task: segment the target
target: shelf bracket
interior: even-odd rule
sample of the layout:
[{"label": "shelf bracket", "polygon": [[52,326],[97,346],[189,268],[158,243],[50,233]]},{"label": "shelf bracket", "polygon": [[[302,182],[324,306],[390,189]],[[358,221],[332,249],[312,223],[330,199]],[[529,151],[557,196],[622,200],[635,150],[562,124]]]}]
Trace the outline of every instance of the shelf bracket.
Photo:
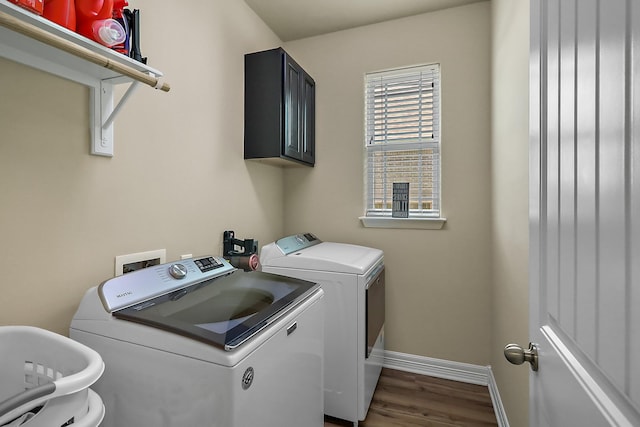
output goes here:
[{"label": "shelf bracket", "polygon": [[101,80],[99,86],[90,87],[90,103],[92,123],[91,125],[92,131],[91,140],[92,138],[91,154],[109,157],[113,157],[114,153],[114,120],[123,107],[139,86],[139,82],[135,81],[131,83],[129,87],[118,103],[114,106],[114,84],[106,80]]},{"label": "shelf bracket", "polygon": [[[130,84],[130,85],[126,92],[113,110],[109,115],[102,125],[102,128],[105,129],[112,125],[113,121],[129,98],[136,90],[139,86],[139,82],[135,81]],[[104,117],[109,112],[104,110],[103,109],[102,116]]]}]

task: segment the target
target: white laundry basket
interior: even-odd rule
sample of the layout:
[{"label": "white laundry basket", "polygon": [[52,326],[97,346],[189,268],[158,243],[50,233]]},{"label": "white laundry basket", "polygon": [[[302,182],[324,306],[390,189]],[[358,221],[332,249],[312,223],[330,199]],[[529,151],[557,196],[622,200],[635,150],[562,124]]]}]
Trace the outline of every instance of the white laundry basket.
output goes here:
[{"label": "white laundry basket", "polygon": [[104,372],[104,364],[99,354],[93,350],[68,338],[46,330],[27,326],[0,326],[0,426],[20,427],[98,427],[104,415],[104,408],[101,398],[89,388]]}]

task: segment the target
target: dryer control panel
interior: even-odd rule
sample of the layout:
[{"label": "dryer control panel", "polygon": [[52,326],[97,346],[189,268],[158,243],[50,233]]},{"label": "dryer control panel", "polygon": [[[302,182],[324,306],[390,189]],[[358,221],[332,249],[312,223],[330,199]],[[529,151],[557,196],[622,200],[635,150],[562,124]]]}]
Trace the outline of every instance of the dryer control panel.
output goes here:
[{"label": "dryer control panel", "polygon": [[216,278],[233,272],[237,270],[223,258],[219,257],[206,256],[197,258],[178,261],[145,268],[110,279],[102,283],[99,287],[98,292],[103,305],[107,311],[111,312],[143,302],[167,293],[175,291],[197,283]]},{"label": "dryer control panel", "polygon": [[275,242],[276,246],[282,251],[284,255],[288,255],[294,252],[313,246],[317,244],[322,243],[316,236],[310,233],[305,233],[303,234],[298,234],[285,237],[280,239]]}]

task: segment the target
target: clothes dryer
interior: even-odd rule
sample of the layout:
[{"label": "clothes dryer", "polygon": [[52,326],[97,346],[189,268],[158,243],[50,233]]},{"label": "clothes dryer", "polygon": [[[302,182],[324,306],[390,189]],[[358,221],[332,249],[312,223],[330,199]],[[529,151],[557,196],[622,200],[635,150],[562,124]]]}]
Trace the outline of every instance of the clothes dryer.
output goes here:
[{"label": "clothes dryer", "polygon": [[381,372],[384,356],[385,283],[383,252],[378,249],[343,243],[323,242],[311,233],[306,233],[284,237],[263,247],[260,256],[262,271],[310,281],[320,284],[325,293],[324,399],[325,414],[350,421],[355,425],[365,418]]}]

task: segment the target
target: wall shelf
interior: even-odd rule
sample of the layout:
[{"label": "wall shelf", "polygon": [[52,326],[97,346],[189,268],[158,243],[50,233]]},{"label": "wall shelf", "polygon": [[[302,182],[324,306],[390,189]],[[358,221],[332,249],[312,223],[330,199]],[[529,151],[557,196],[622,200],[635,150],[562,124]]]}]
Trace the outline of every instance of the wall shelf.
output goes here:
[{"label": "wall shelf", "polygon": [[[130,97],[141,82],[165,92],[170,90],[169,85],[161,81],[161,72],[92,41],[46,19],[14,5],[6,0],[0,0],[0,56],[13,61],[41,70],[86,86],[90,88],[91,154],[112,157],[113,153],[113,121],[123,105]],[[114,85],[130,84],[129,88],[118,104],[114,106]]]}]

